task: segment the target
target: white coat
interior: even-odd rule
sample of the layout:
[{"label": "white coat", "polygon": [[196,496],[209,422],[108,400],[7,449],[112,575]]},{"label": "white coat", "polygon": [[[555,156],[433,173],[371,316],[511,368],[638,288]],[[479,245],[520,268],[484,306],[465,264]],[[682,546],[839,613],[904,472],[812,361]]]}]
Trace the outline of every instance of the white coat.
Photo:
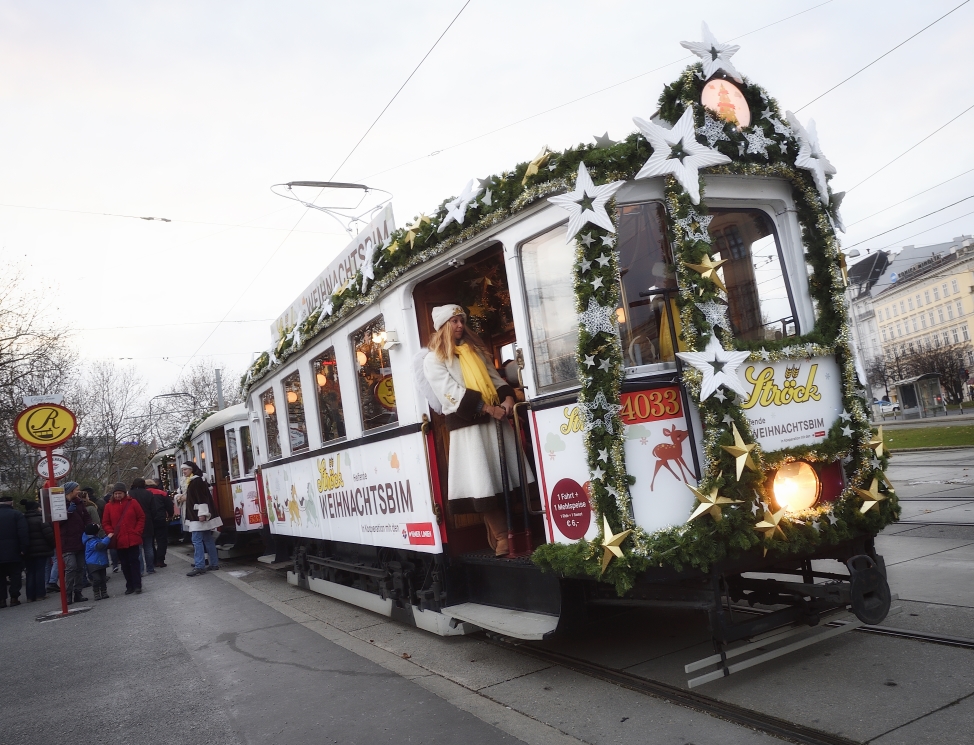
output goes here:
[{"label": "white coat", "polygon": [[[503,435],[508,475],[508,484],[511,489],[519,485],[516,443],[512,425],[507,421],[499,421],[484,416],[475,424],[450,431],[448,481],[448,500],[488,500],[503,493],[503,488],[496,426],[500,425]],[[442,406],[443,414],[447,416],[455,414],[462,408],[469,411],[471,399],[481,400],[478,391],[468,391],[464,384],[459,357],[446,361],[441,360],[433,353],[429,353],[424,360],[424,371],[432,389]],[[492,382],[498,390],[507,386],[491,364],[487,363],[486,368]],[[531,484],[535,480],[528,466],[527,479]]]}]

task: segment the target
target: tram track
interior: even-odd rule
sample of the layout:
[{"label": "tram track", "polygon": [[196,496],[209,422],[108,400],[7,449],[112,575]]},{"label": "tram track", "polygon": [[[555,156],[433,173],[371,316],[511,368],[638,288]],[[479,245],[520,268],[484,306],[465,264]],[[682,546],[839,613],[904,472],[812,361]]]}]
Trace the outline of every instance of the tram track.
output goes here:
[{"label": "tram track", "polygon": [[[618,685],[627,689],[716,717],[800,745],[862,745],[859,741],[796,723],[768,714],[714,698],[694,691],[640,676],[593,662],[489,633],[485,636],[488,642],[496,646],[591,677]],[[863,625],[854,630],[864,633],[974,650],[974,639],[941,635],[906,629]],[[830,622],[828,626],[838,626],[838,622]]]}]

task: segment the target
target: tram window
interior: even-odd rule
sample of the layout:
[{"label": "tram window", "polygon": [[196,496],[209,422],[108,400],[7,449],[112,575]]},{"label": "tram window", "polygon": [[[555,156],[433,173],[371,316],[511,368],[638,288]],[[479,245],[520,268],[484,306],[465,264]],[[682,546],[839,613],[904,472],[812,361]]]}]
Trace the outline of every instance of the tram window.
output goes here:
[{"label": "tram window", "polygon": [[282,455],[277,417],[277,412],[272,389],[268,389],[260,396],[263,415],[268,454],[268,459],[272,460],[282,457]]},{"label": "tram window", "polygon": [[765,212],[755,209],[731,210],[714,209],[710,212],[713,217],[709,227],[713,249],[718,258],[726,261],[721,270],[728,291],[730,323],[734,337],[750,340],[774,339],[799,334],[793,303],[784,271],[781,251],[773,221]]},{"label": "tram window", "polygon": [[205,475],[207,470],[206,459],[206,455],[204,443],[202,440],[197,443],[196,448],[199,455],[199,466],[201,470]]},{"label": "tram window", "polygon": [[662,362],[674,362],[674,345],[669,323],[672,317],[674,331],[679,335],[680,319],[676,304],[677,283],[671,249],[666,238],[664,209],[658,202],[624,206],[619,209],[619,228],[618,239],[621,281],[621,308],[617,310],[623,347],[624,363],[627,368]]},{"label": "tram window", "polygon": [[296,371],[282,380],[286,404],[290,449],[292,453],[300,452],[308,449],[309,445],[303,399],[299,372]]},{"label": "tram window", "polygon": [[237,445],[236,434],[233,429],[226,430],[226,441],[230,468],[231,478],[236,479],[240,478],[239,458]]},{"label": "tram window", "polygon": [[254,468],[254,459],[249,426],[241,426],[239,430],[240,442],[240,448],[243,460],[243,467],[245,475],[253,472]]},{"label": "tram window", "polygon": [[379,316],[352,335],[359,385],[359,394],[362,417],[363,429],[368,430],[398,422],[395,394],[389,355],[383,348],[385,340],[385,329],[383,316]]},{"label": "tram window", "polygon": [[566,239],[567,229],[563,225],[522,244],[521,254],[538,389],[545,390],[574,382],[577,377],[576,351],[578,322],[575,307],[575,298],[571,278],[573,274],[574,250]]},{"label": "tram window", "polygon": [[317,395],[318,411],[322,442],[326,442],[346,436],[341,394],[334,349],[333,347],[328,349],[321,355],[312,361],[312,370],[315,380]]}]

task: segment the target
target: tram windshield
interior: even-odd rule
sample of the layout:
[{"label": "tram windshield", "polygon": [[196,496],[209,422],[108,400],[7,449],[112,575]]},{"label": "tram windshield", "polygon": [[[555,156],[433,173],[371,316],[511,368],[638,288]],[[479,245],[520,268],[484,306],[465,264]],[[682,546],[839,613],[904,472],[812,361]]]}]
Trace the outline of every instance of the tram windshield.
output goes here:
[{"label": "tram windshield", "polygon": [[241,426],[239,430],[240,440],[240,446],[242,454],[244,474],[251,474],[254,470],[254,459],[249,426]]},{"label": "tram windshield", "polygon": [[228,453],[231,478],[236,479],[240,478],[239,458],[238,453],[236,434],[233,429],[226,430],[226,441]]},{"label": "tram windshield", "polygon": [[677,285],[672,253],[666,237],[664,208],[657,203],[620,206],[618,241],[621,282],[621,304],[617,311],[623,348],[624,365],[629,368],[662,363],[672,364],[674,360],[674,336],[678,337],[680,320],[676,305]]},{"label": "tram windshield", "polygon": [[730,329],[736,338],[751,340],[772,340],[799,333],[793,304],[784,272],[781,250],[774,224],[769,215],[758,209],[724,210],[715,209],[710,212],[713,217],[709,227],[715,259],[727,261],[720,270],[728,292]]}]

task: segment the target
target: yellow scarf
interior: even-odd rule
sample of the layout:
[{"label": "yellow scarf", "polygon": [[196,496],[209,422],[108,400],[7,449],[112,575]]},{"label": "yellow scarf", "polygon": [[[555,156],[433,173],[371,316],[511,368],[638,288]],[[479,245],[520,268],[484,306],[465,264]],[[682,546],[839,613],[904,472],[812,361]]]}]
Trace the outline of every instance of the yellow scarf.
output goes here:
[{"label": "yellow scarf", "polygon": [[484,361],[471,344],[466,343],[457,346],[456,350],[458,355],[465,387],[480,392],[486,405],[493,406],[499,404],[499,398],[495,387],[489,375]]}]

